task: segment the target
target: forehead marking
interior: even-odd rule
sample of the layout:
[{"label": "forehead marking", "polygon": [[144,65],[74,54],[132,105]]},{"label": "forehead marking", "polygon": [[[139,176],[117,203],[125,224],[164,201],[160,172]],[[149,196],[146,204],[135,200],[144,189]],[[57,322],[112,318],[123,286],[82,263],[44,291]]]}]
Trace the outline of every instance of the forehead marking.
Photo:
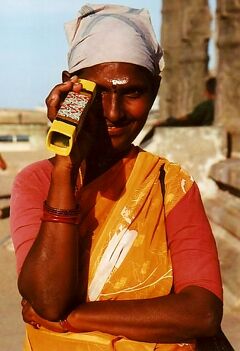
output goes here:
[{"label": "forehead marking", "polygon": [[121,78],[123,79],[112,79],[111,82],[113,86],[126,84],[128,81],[126,78]]}]

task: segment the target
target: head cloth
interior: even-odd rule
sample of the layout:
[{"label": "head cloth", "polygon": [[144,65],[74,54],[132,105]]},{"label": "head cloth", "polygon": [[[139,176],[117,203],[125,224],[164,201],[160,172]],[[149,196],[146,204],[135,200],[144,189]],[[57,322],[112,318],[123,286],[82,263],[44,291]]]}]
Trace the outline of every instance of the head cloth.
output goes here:
[{"label": "head cloth", "polygon": [[76,19],[65,24],[65,29],[69,45],[68,62],[69,68],[69,72],[72,73],[84,68],[93,66],[97,64],[109,62],[119,62],[130,63],[142,66],[146,68],[155,75],[159,75],[163,69],[164,65],[163,54],[162,50],[156,39],[148,11],[145,9],[137,9],[116,5],[103,5],[87,4],[81,8]]}]

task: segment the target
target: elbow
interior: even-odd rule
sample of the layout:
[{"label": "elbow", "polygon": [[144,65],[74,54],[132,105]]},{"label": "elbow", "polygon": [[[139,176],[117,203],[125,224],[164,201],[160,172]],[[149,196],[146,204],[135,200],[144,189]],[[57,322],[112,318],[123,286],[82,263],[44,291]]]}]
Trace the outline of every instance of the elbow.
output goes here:
[{"label": "elbow", "polygon": [[64,319],[72,310],[72,308],[69,308],[69,305],[64,305],[63,303],[59,304],[54,301],[46,301],[43,299],[34,299],[32,300],[28,300],[34,311],[42,318],[49,321],[53,322],[57,322],[60,320]]},{"label": "elbow", "polygon": [[27,300],[34,310],[40,317],[49,321],[55,322],[65,318],[69,314],[73,308],[72,303],[73,299],[71,297],[64,300],[62,296],[55,296],[51,295],[51,298],[46,290],[40,294],[37,294],[35,289],[27,289],[20,279],[18,282],[18,289],[22,297]]},{"label": "elbow", "polygon": [[214,311],[208,311],[197,318],[194,328],[191,333],[194,338],[209,337],[215,336],[219,330],[221,325],[222,315],[222,311],[218,309],[217,311],[213,310]]},{"label": "elbow", "polygon": [[184,290],[187,295],[187,299],[189,300],[189,292],[193,298],[191,302],[191,306],[188,312],[189,312],[187,320],[189,329],[187,330],[188,338],[193,338],[210,337],[216,335],[220,328],[221,324],[222,317],[223,311],[223,304],[221,300],[212,293],[205,289],[198,287],[190,287]]},{"label": "elbow", "polygon": [[208,337],[211,337],[215,335],[216,335],[220,328],[221,324],[222,314],[218,312],[211,312],[207,313],[203,321],[201,328],[200,334],[202,334],[198,336]]}]

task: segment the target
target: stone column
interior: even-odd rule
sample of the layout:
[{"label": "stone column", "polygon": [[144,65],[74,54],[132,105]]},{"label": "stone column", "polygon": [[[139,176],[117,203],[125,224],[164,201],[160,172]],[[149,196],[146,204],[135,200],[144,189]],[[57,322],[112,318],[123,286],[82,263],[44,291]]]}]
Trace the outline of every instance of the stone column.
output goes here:
[{"label": "stone column", "polygon": [[162,9],[162,22],[161,41],[165,54],[165,67],[160,92],[160,118],[164,119],[170,116],[180,116],[190,112],[195,105],[204,99],[204,94],[205,80],[208,73],[207,69],[208,61],[207,47],[210,34],[210,24],[211,18],[207,0],[163,0]]},{"label": "stone column", "polygon": [[216,105],[216,124],[220,125],[224,125],[229,132],[236,132],[236,128],[240,134],[240,25],[240,0],[218,0],[217,5],[217,14],[218,36],[217,44],[218,46],[218,73],[217,77],[218,81]]}]

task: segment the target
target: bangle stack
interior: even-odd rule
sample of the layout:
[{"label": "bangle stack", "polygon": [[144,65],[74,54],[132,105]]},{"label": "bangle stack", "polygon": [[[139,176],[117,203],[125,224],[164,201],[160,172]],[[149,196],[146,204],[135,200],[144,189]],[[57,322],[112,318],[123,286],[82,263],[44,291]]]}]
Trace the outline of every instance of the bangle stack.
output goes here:
[{"label": "bangle stack", "polygon": [[64,332],[72,332],[79,333],[79,330],[75,328],[68,322],[67,318],[63,320],[60,320],[59,323],[62,328],[63,328]]},{"label": "bangle stack", "polygon": [[80,222],[80,210],[78,206],[74,209],[61,209],[52,207],[48,205],[46,201],[44,201],[43,210],[43,215],[41,219],[43,222],[47,222],[64,223],[78,225]]}]

